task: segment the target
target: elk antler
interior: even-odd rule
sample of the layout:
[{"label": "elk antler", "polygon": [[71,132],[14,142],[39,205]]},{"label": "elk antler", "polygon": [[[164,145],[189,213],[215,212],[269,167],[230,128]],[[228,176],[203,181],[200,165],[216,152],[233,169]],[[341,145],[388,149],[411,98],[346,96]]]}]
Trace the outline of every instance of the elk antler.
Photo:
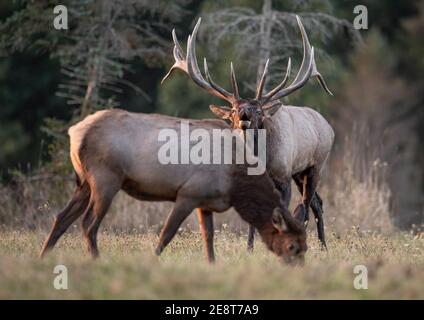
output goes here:
[{"label": "elk antler", "polygon": [[266,77],[268,61],[267,62],[260,82],[257,89],[256,99],[259,99],[263,104],[280,99],[292,93],[306,84],[310,77],[317,77],[318,81],[324,90],[331,95],[333,95],[327,86],[323,78],[316,68],[314,57],[314,48],[310,44],[307,35],[299,17],[296,14],[296,17],[301,33],[304,51],[302,63],[297,75],[292,83],[286,88],[284,88],[287,82],[291,68],[291,60],[289,59],[286,73],[282,82],[266,94],[262,95],[263,88]]},{"label": "elk antler", "polygon": [[185,55],[183,50],[177,39],[175,29],[173,29],[172,34],[174,45],[173,55],[174,55],[175,62],[163,79],[161,83],[162,83],[170,76],[174,69],[179,69],[186,73],[197,85],[211,94],[231,103],[239,99],[238,87],[233,67],[231,62],[231,82],[234,93],[230,93],[216,84],[212,79],[209,73],[206,58],[204,58],[204,66],[206,81],[203,77],[199,69],[196,56],[195,43],[198,30],[202,19],[200,17],[195,26],[191,35],[189,35],[187,45],[187,54]]}]

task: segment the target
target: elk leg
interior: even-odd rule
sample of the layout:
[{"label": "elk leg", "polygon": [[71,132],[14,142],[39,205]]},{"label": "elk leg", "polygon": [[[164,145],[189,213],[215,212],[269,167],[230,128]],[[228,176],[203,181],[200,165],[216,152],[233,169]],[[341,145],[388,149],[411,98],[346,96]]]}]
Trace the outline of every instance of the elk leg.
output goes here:
[{"label": "elk leg", "polygon": [[311,203],[311,207],[313,208],[313,206],[320,206],[322,210],[323,206],[323,202],[320,196],[317,191],[315,191],[314,196]]},{"label": "elk leg", "polygon": [[85,213],[83,220],[81,224],[82,229],[85,242],[86,242],[88,251],[93,258],[97,258],[99,255],[97,244],[97,234],[100,224],[108,209],[111,204],[105,204],[101,203],[101,204],[90,205]]},{"label": "elk leg", "polygon": [[88,206],[90,195],[90,190],[88,184],[85,184],[77,188],[72,198],[65,208],[56,217],[50,232],[47,238],[44,243],[43,248],[40,254],[41,259],[48,251],[52,249],[58,240],[73,222],[84,213],[84,209]]},{"label": "elk leg", "polygon": [[208,260],[212,264],[215,260],[214,250],[213,243],[214,234],[213,217],[213,212],[209,211],[198,208],[197,213],[200,227],[205,247]]},{"label": "elk leg", "polygon": [[278,183],[276,185],[278,189],[281,193],[283,201],[287,208],[289,207],[291,199],[291,180],[289,180],[287,181]]},{"label": "elk leg", "polygon": [[97,235],[99,227],[109,208],[115,195],[120,189],[119,185],[115,179],[111,179],[107,182],[103,181],[100,185],[103,187],[99,187],[99,181],[92,186],[92,194],[89,205],[84,215],[81,225],[85,241],[86,241],[88,250],[93,258],[97,258],[99,255],[97,244]]},{"label": "elk leg", "polygon": [[321,243],[322,249],[326,250],[327,248],[325,238],[324,226],[322,201],[320,197],[316,191],[313,198],[312,197],[311,206],[312,210],[314,214],[315,220],[317,224],[318,237]]},{"label": "elk leg", "polygon": [[[318,237],[320,241],[322,248],[326,250],[326,245],[324,227],[324,222],[322,212],[322,206],[321,208],[322,201],[319,195],[315,191],[317,184],[318,180],[318,176],[316,168],[310,168],[303,173],[307,178],[305,192],[305,197],[304,202],[307,216],[309,216],[309,206],[311,206],[313,210],[314,215],[317,226]],[[299,183],[300,181],[298,177],[295,181],[299,189],[299,190],[303,190],[303,183],[302,185],[302,189],[299,188]],[[314,208],[318,210],[316,212]]]},{"label": "elk leg", "polygon": [[90,245],[87,236],[89,227],[93,224],[94,220],[93,208],[94,204],[91,200],[89,204],[84,212],[83,217],[81,220],[81,230],[88,249],[90,253]]},{"label": "elk leg", "polygon": [[317,174],[317,170],[314,168],[312,168],[308,175],[308,182],[307,189],[309,193],[308,197],[310,196],[310,201],[308,200],[314,214],[315,220],[317,227],[318,238],[319,238],[321,244],[321,248],[325,250],[327,249],[325,238],[324,225],[322,205],[322,200],[318,193],[315,191],[317,184],[319,175]]},{"label": "elk leg", "polygon": [[164,249],[169,243],[172,240],[181,224],[185,219],[192,211],[196,206],[192,202],[187,199],[181,198],[177,198],[174,206],[169,215],[161,232],[159,242],[157,247],[155,251],[156,255],[160,255]]},{"label": "elk leg", "polygon": [[311,203],[307,201],[307,193],[308,177],[306,173],[302,173],[293,177],[294,180],[298,188],[298,189],[302,196],[302,200],[301,201],[304,206],[304,220],[303,222],[305,226],[305,229],[308,225],[309,219],[309,203]]},{"label": "elk leg", "polygon": [[254,243],[255,232],[256,230],[254,226],[250,225],[249,224],[248,235],[247,249],[250,253],[251,252],[253,251]]}]

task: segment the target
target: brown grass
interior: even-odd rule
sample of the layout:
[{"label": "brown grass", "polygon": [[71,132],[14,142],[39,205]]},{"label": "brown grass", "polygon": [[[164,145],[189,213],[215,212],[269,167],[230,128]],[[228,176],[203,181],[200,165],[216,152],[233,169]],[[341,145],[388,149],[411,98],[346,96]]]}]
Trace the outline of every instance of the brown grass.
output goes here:
[{"label": "brown grass", "polygon": [[[309,247],[304,268],[284,266],[258,241],[253,254],[247,254],[245,238],[228,231],[218,232],[216,238],[217,264],[212,266],[208,265],[204,256],[200,234],[196,232],[182,231],[158,259],[152,252],[157,242],[157,236],[154,232],[140,233],[117,233],[105,230],[99,235],[100,259],[93,262],[86,252],[80,234],[73,232],[66,234],[52,253],[44,261],[37,258],[45,233],[13,230],[1,230],[0,235],[0,298],[7,299],[15,298],[20,299],[34,298],[47,299],[113,299],[281,299],[323,299],[327,298],[348,299],[424,299],[424,275],[422,271],[424,263],[424,235],[395,234],[388,236],[354,230],[341,236],[330,233],[328,238],[329,252],[321,252],[314,234],[309,236]],[[65,265],[68,270],[69,290],[56,290],[53,286],[53,268],[59,264]],[[360,264],[368,268],[368,290],[356,290],[353,286],[353,267]]]},{"label": "brown grass", "polygon": [[[424,238],[422,233],[411,234],[401,233],[393,228],[389,208],[390,191],[381,175],[382,164],[376,162],[367,179],[358,179],[349,161],[340,161],[318,188],[323,198],[329,251],[324,253],[319,248],[314,224],[309,225],[308,251],[305,268],[292,268],[280,265],[276,258],[257,240],[254,254],[248,254],[246,248],[246,225],[233,210],[215,216],[217,264],[211,267],[206,262],[195,216],[191,215],[171,244],[159,259],[153,253],[160,228],[172,204],[139,202],[120,192],[102,226],[99,242],[101,258],[93,262],[86,253],[77,223],[71,226],[70,231],[61,239],[57,248],[44,261],[36,258],[53,217],[66,203],[72,193],[73,182],[55,177],[46,179],[20,177],[13,187],[0,186],[0,298],[64,298],[68,299],[91,298],[126,298],[135,299],[173,298],[268,299],[331,298],[345,299],[412,298],[424,298],[423,276],[424,254]],[[69,290],[59,291],[53,288],[53,267],[58,264],[65,264],[69,272]],[[369,273],[369,290],[357,290],[353,288],[353,267],[359,264],[367,266]],[[293,187],[292,208],[298,201],[297,188]]]}]

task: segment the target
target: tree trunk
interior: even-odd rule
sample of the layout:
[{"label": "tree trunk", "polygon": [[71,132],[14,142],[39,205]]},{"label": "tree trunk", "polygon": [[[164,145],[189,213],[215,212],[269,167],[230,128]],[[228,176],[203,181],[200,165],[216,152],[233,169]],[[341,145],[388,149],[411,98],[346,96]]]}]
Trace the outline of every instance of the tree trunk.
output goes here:
[{"label": "tree trunk", "polygon": [[[98,45],[88,64],[88,66],[91,70],[87,85],[87,87],[83,102],[81,106],[80,117],[83,119],[92,112],[93,107],[97,106],[99,100],[100,90],[100,86],[104,77],[103,67],[104,59],[104,54],[109,40],[108,38],[107,25],[99,37]],[[106,25],[111,19],[113,6],[112,1],[109,0],[105,1],[100,1],[96,2],[99,12],[100,10],[101,19]]]},{"label": "tree trunk", "polygon": [[271,34],[273,23],[273,19],[272,0],[264,0],[262,8],[262,20],[260,28],[260,48],[258,65],[256,82],[257,86],[259,82],[263,73],[264,68],[266,61],[270,58],[271,50]]}]

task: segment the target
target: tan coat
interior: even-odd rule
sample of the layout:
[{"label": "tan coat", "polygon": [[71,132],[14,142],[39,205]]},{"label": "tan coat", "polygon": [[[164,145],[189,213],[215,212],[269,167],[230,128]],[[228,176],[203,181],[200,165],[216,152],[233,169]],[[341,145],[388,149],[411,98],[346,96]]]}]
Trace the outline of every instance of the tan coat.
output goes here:
[{"label": "tan coat", "polygon": [[331,150],[334,140],[334,131],[327,121],[321,114],[310,108],[306,107],[282,106],[272,117],[268,118],[264,121],[264,128],[267,129],[267,168],[271,176],[285,181],[290,180],[293,174],[300,172],[310,167],[314,166],[318,172],[321,172]]}]

